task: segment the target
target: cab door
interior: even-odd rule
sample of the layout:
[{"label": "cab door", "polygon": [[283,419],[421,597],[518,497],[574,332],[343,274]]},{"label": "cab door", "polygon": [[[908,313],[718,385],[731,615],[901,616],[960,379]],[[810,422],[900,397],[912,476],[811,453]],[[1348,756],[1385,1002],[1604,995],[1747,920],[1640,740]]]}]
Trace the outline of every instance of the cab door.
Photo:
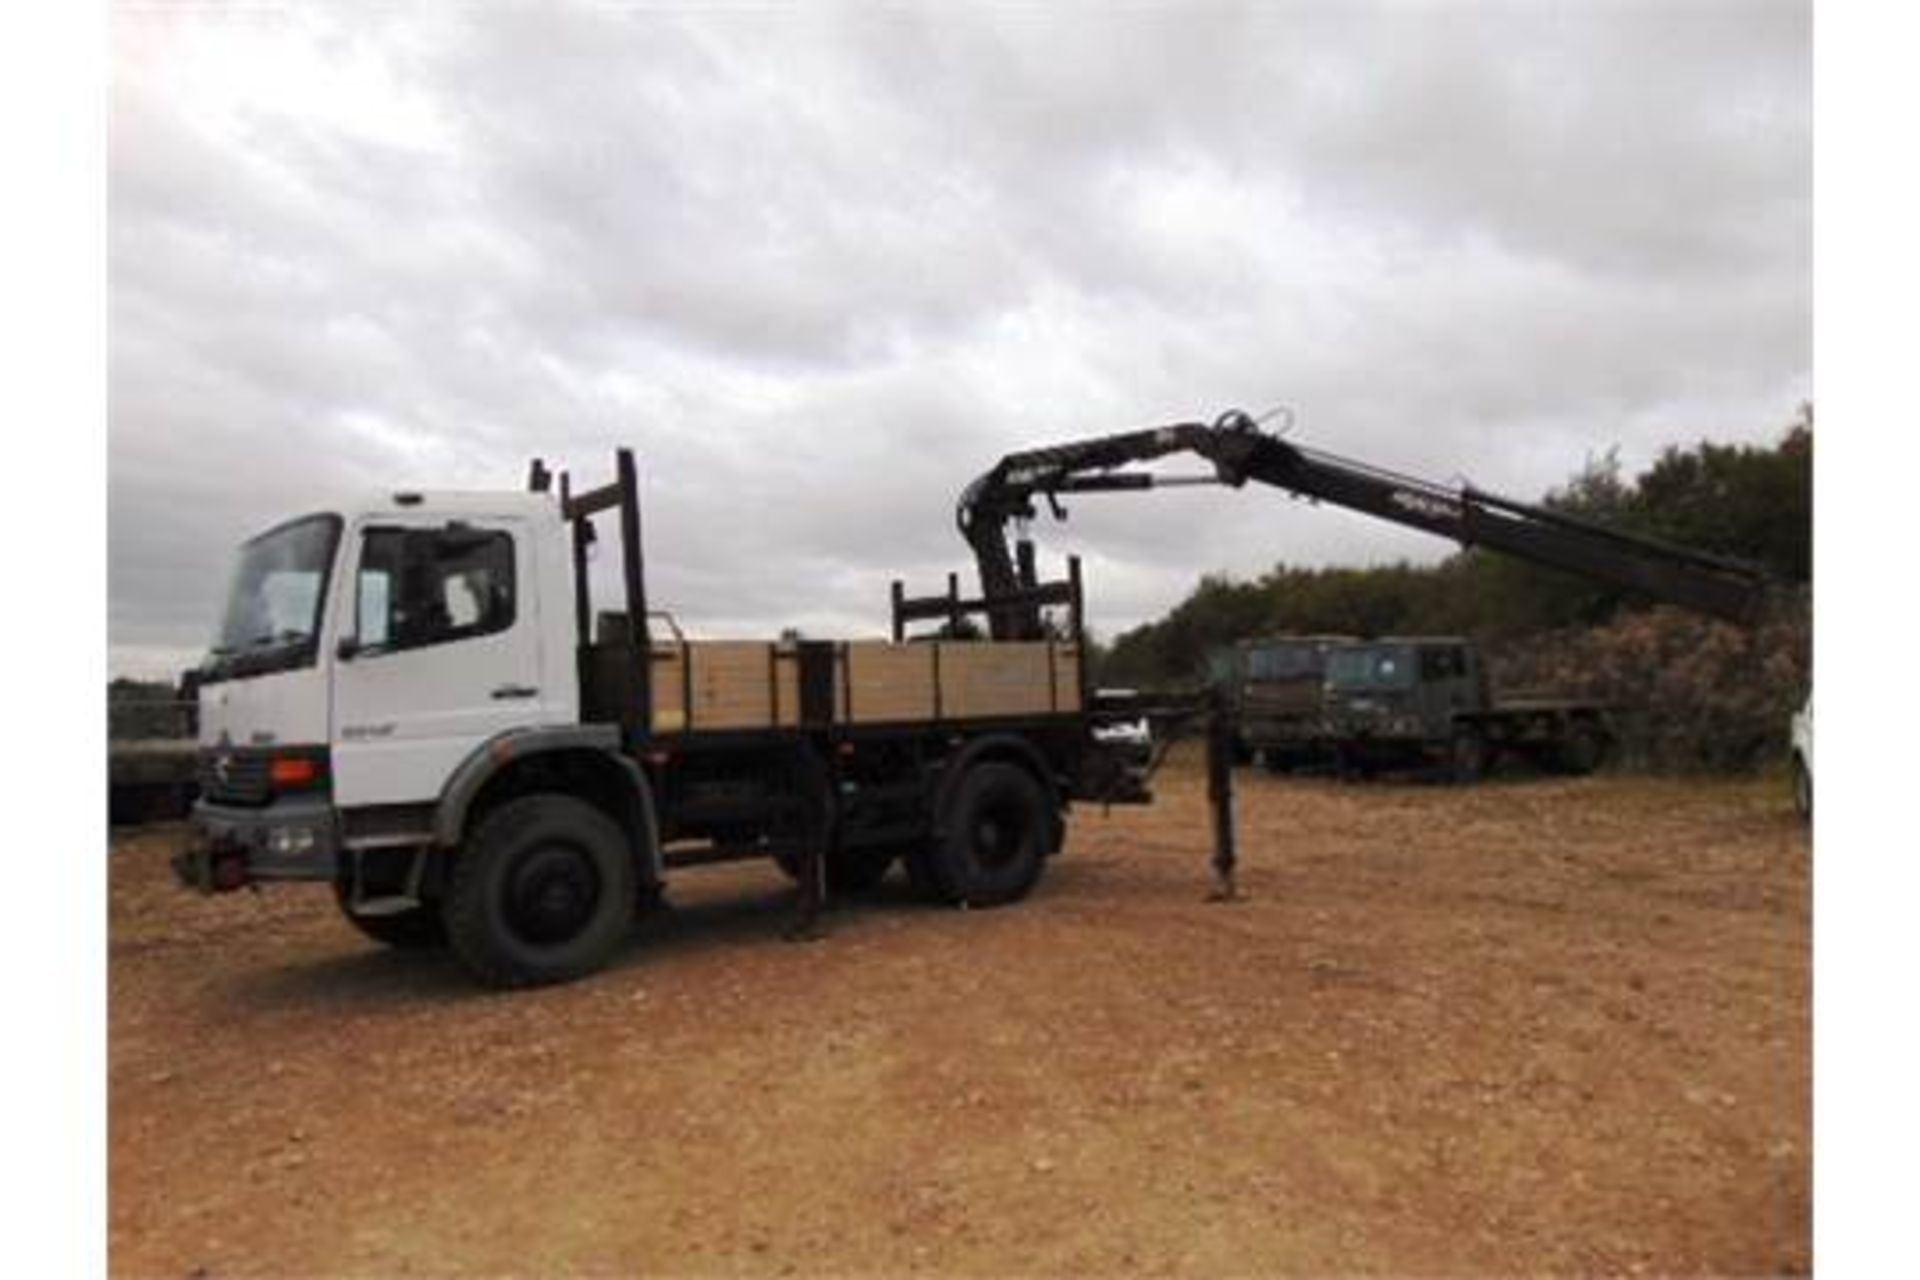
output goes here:
[{"label": "cab door", "polygon": [[373,520],[359,528],[336,630],[332,718],[333,766],[336,800],[342,807],[433,801],[459,763],[481,743],[503,730],[547,721],[547,696],[540,687],[540,605],[531,542],[521,520],[506,517],[451,521]]}]

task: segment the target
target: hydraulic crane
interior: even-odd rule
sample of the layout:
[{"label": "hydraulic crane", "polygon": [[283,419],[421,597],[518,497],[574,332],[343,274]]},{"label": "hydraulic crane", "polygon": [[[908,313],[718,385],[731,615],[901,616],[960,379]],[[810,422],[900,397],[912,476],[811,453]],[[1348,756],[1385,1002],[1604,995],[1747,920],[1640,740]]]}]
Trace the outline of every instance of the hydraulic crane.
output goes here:
[{"label": "hydraulic crane", "polygon": [[[1024,536],[1010,549],[1005,526],[1035,516],[1034,497],[1045,497],[1057,518],[1064,518],[1059,494],[1132,491],[1177,484],[1215,483],[1238,488],[1255,481],[1451,539],[1463,545],[1486,547],[1645,593],[1655,598],[1743,624],[1755,621],[1769,589],[1769,577],[1754,566],[1462,485],[1452,488],[1288,442],[1264,431],[1248,414],[1235,410],[1208,423],[1186,422],[1026,450],[1007,455],[964,489],[956,522],[975,554],[993,639],[1032,639],[1043,635],[1039,606],[1031,601],[1032,547]],[[1169,477],[1127,467],[1186,452],[1212,463],[1211,476]]]}]

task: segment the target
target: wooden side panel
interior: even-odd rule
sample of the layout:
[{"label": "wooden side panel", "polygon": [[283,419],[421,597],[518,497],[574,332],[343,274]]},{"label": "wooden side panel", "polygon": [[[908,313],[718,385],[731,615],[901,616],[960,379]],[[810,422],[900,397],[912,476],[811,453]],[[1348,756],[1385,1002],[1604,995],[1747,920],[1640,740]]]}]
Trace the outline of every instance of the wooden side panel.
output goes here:
[{"label": "wooden side panel", "polygon": [[855,724],[932,721],[937,714],[934,693],[934,645],[926,643],[895,644],[884,641],[855,641],[844,645],[839,707],[845,709],[848,719]]},{"label": "wooden side panel", "polygon": [[[899,644],[876,640],[844,643],[835,669],[834,716],[840,722],[862,725],[1070,713],[1079,710],[1079,647],[1061,642],[940,641]],[[715,640],[653,646],[654,732],[793,728],[800,724],[799,662],[796,649],[764,642]]]},{"label": "wooden side panel", "polygon": [[683,645],[655,644],[653,673],[654,731],[658,733],[706,730],[794,727],[799,721],[798,662],[792,648],[754,641],[693,641]]},{"label": "wooden side panel", "polygon": [[1055,710],[1061,712],[1077,712],[1082,710],[1080,690],[1080,667],[1081,657],[1079,645],[1071,642],[1055,642],[1053,646],[1055,670]]},{"label": "wooden side panel", "polygon": [[789,645],[779,645],[775,651],[775,704],[773,722],[779,727],[797,727],[800,722],[799,664],[797,649]]},{"label": "wooden side panel", "polygon": [[687,711],[684,698],[686,651],[685,646],[654,644],[651,689],[653,698],[652,729],[655,733],[679,732],[687,728]]},{"label": "wooden side panel", "polygon": [[943,714],[950,719],[1046,714],[1053,709],[1055,674],[1049,669],[1051,642],[940,641],[939,665]]},{"label": "wooden side panel", "polygon": [[691,664],[691,703],[688,727],[698,730],[767,728],[773,726],[774,672],[772,664],[773,645],[761,641],[694,641],[688,645]]}]

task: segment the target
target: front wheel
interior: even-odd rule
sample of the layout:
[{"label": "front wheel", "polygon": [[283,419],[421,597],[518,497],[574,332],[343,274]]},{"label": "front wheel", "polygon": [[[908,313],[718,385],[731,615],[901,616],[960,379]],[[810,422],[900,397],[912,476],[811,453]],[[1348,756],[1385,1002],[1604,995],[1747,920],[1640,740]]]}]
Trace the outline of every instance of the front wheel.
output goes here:
[{"label": "front wheel", "polygon": [[464,965],[486,984],[508,987],[548,984],[580,977],[601,967],[627,934],[637,895],[634,857],[620,828],[600,810],[568,795],[536,794],[509,801],[480,820],[455,863],[442,914],[449,942]]},{"label": "front wheel", "polygon": [[1562,772],[1577,776],[1585,776],[1597,770],[1605,760],[1609,744],[1605,732],[1593,723],[1575,723],[1567,732],[1556,753],[1556,760]]},{"label": "front wheel", "polygon": [[1470,725],[1464,725],[1455,729],[1449,748],[1449,777],[1454,783],[1464,785],[1476,782],[1484,776],[1488,761],[1488,746],[1484,734],[1477,728]]}]

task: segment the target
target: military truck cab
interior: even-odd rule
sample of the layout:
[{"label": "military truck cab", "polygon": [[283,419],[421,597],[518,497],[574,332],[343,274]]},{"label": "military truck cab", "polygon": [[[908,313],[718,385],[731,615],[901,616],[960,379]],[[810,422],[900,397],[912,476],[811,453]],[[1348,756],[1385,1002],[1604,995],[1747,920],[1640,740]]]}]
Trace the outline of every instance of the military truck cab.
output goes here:
[{"label": "military truck cab", "polygon": [[1603,708],[1595,703],[1556,697],[1495,698],[1479,646],[1466,637],[1434,637],[1391,637],[1340,646],[1329,653],[1326,670],[1327,717],[1334,749],[1345,772],[1364,774],[1384,769],[1439,765],[1457,782],[1477,781],[1501,755],[1522,756],[1541,766],[1572,773],[1589,773],[1603,762],[1611,742]]},{"label": "military truck cab", "polygon": [[1332,740],[1326,715],[1325,678],[1328,654],[1350,641],[1350,637],[1325,635],[1278,635],[1240,641],[1211,665],[1214,683],[1221,689],[1233,723],[1236,756],[1242,763],[1258,758],[1269,770],[1282,771],[1328,759]]}]

